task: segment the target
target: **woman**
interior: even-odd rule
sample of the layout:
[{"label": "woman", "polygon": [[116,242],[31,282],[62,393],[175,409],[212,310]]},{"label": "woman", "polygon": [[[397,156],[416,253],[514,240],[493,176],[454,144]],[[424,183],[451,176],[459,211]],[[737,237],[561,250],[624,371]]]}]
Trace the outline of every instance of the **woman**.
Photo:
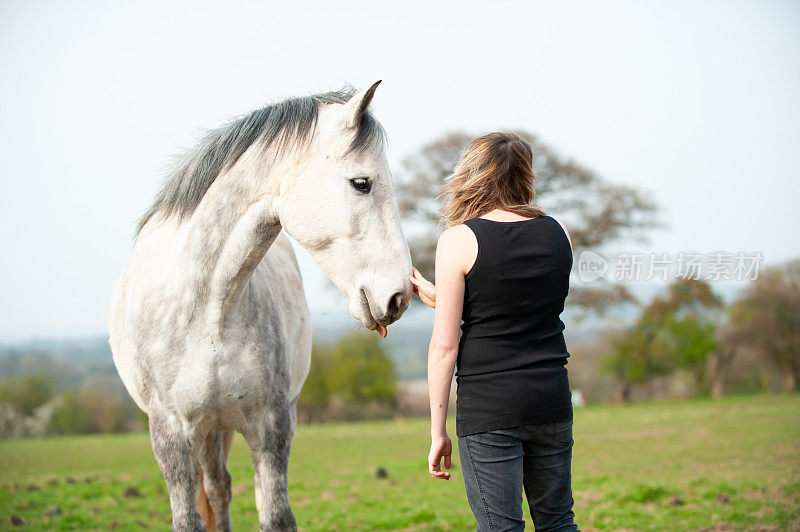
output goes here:
[{"label": "woman", "polygon": [[436,287],[424,279],[415,268],[411,281],[421,300],[436,310],[428,362],[432,441],[429,457],[429,472],[434,478],[449,479],[449,469],[452,447],[445,426],[452,374],[456,366],[457,392],[456,430],[467,497],[479,530],[523,530],[524,522],[520,503],[524,487],[536,531],[575,530],[571,484],[572,406],[566,367],[567,353],[560,317],[568,290],[572,258],[571,242],[565,228],[534,204],[532,147],[514,133],[491,133],[472,142],[443,187],[443,219],[448,227],[438,240],[435,262]]}]

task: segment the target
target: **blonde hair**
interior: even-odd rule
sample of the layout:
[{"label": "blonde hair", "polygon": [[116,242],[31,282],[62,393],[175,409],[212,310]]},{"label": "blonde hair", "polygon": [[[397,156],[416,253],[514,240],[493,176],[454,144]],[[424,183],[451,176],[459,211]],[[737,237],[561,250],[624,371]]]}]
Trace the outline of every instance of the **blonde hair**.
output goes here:
[{"label": "blonde hair", "polygon": [[468,219],[480,216],[495,209],[501,209],[531,218],[545,214],[543,209],[532,204],[535,197],[534,184],[536,177],[533,171],[533,153],[530,144],[516,134],[503,132],[495,132],[476,138],[467,148],[451,175],[446,178],[439,198],[443,203],[441,220],[449,227],[460,224]]}]

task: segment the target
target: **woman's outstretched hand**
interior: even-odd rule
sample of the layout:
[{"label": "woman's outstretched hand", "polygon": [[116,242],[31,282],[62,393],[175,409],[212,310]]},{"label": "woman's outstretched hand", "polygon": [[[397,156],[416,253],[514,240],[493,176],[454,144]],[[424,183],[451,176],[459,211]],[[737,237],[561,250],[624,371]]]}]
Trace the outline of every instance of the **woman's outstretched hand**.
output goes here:
[{"label": "woman's outstretched hand", "polygon": [[435,308],[435,302],[436,298],[435,293],[435,285],[424,278],[416,268],[413,268],[413,273],[409,278],[413,286],[413,292],[416,293],[422,302],[431,308]]},{"label": "woman's outstretched hand", "polygon": [[446,434],[441,437],[432,438],[431,448],[428,459],[429,468],[429,472],[432,477],[447,480],[451,477],[450,473],[442,470],[441,465],[442,458],[444,461],[444,468],[449,469],[451,465],[452,444],[450,438]]}]

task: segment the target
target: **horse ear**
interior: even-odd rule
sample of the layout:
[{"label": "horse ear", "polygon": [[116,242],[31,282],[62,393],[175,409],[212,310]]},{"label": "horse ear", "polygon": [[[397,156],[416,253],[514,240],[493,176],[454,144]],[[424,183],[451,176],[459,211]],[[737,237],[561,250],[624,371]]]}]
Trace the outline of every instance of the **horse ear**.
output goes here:
[{"label": "horse ear", "polygon": [[375,92],[382,80],[378,80],[367,89],[356,94],[345,104],[344,113],[346,127],[352,129],[357,127],[363,115],[369,107]]}]

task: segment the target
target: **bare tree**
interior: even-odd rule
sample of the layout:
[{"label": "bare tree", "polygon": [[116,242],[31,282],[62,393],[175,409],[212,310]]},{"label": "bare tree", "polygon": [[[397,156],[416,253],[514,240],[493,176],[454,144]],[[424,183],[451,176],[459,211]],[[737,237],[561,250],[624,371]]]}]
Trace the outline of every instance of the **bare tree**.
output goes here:
[{"label": "bare tree", "polygon": [[[533,146],[535,160],[537,203],[556,216],[566,225],[571,235],[577,257],[581,249],[594,248],[625,237],[642,235],[643,230],[657,226],[655,216],[657,208],[654,202],[636,189],[607,182],[590,169],[560,155],[532,134],[524,131],[514,131]],[[452,171],[459,158],[473,137],[463,132],[453,132],[425,145],[416,153],[405,159],[399,177],[398,203],[403,217],[414,264],[427,277],[432,278],[436,241],[443,228],[439,223],[441,205],[437,200],[444,180]],[[615,302],[634,301],[627,290],[620,286],[598,283],[590,289],[576,288],[570,296],[571,304],[602,312]]]}]

